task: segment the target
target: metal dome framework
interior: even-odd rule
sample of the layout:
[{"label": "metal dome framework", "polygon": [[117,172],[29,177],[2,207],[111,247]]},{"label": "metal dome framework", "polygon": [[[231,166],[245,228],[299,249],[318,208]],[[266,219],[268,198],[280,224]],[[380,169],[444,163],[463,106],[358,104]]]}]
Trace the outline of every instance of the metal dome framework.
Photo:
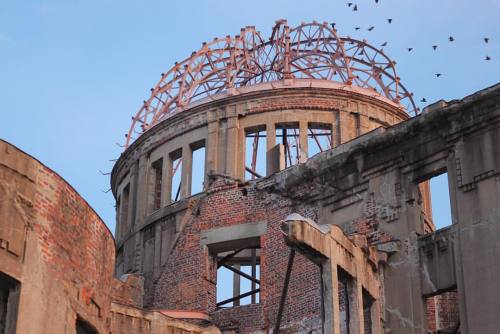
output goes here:
[{"label": "metal dome framework", "polygon": [[362,41],[339,37],[336,30],[327,23],[303,23],[294,28],[290,28],[285,20],[276,21],[270,38],[266,41],[256,29],[252,26],[241,29],[240,35],[217,38],[210,42],[202,44],[201,48],[183,61],[175,64],[168,72],[162,74],[161,79],[151,91],[151,95],[132,119],[132,124],[126,138],[125,149],[139,136],[156,124],[185,109],[192,102],[214,95],[230,91],[230,89],[286,79],[316,79],[334,81],[372,90],[405,108],[410,115],[415,115],[418,111],[411,95],[400,82],[395,69],[395,62],[391,60],[380,50]]}]

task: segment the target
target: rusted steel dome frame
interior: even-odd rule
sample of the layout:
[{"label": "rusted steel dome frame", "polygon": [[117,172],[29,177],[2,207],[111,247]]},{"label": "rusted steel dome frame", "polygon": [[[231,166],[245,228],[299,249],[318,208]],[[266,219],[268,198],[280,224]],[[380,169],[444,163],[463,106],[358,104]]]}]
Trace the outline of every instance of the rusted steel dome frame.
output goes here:
[{"label": "rusted steel dome frame", "polygon": [[126,138],[126,148],[140,135],[159,122],[183,110],[192,102],[236,88],[286,79],[301,78],[329,80],[372,90],[394,102],[402,105],[411,116],[419,112],[411,95],[399,81],[393,62],[381,51],[365,42],[349,38],[340,38],[335,30],[327,23],[303,23],[294,28],[290,28],[284,19],[276,22],[269,40],[265,41],[259,32],[252,26],[241,29],[241,34],[233,37],[216,38],[211,42],[203,43],[202,47],[180,63],[176,63],[167,73],[163,73],[161,79],[155,87],[151,89],[151,95],[132,119],[132,124]]}]

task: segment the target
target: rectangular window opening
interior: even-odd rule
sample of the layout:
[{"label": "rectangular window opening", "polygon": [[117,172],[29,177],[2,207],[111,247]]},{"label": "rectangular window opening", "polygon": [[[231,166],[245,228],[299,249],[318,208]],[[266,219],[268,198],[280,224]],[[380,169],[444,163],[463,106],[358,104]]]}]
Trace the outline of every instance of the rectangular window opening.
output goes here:
[{"label": "rectangular window opening", "polygon": [[120,232],[123,236],[124,233],[128,233],[128,229],[129,225],[128,221],[129,215],[128,217],[129,210],[130,188],[130,184],[127,184],[127,185],[123,190],[121,198],[122,202],[121,203],[120,227]]},{"label": "rectangular window opening", "polygon": [[150,184],[151,190],[150,188],[151,198],[151,211],[154,211],[160,209],[161,205],[162,186],[163,166],[163,159],[159,159],[152,163],[151,168],[151,173],[150,175],[152,180]]},{"label": "rectangular window opening", "polygon": [[421,203],[424,220],[424,232],[429,233],[436,229],[444,228],[452,224],[451,206],[447,172],[443,173],[419,183],[419,189],[421,193]]},{"label": "rectangular window opening", "polygon": [[246,129],[245,148],[245,180],[251,180],[256,179],[262,177],[266,175],[266,140],[267,135],[265,127],[258,127],[256,128]]},{"label": "rectangular window opening", "polygon": [[339,267],[337,269],[339,308],[340,332],[342,334],[350,334],[350,314],[351,310],[349,296],[349,283],[352,278],[348,273]]},{"label": "rectangular window opening", "polygon": [[16,334],[16,326],[18,309],[20,290],[20,282],[9,276],[1,272],[0,273],[0,333],[11,334]]},{"label": "rectangular window opening", "polygon": [[364,289],[362,291],[363,306],[364,328],[364,334],[372,334],[372,307],[374,302],[374,298]]},{"label": "rectangular window opening", "polygon": [[327,150],[332,148],[333,144],[332,139],[332,125],[325,123],[309,123],[308,128],[308,156],[311,157],[316,154]]},{"label": "rectangular window opening", "polygon": [[119,237],[120,230],[119,226],[120,220],[121,207],[120,202],[121,202],[121,198],[122,197],[118,196],[116,201],[115,210],[115,238]]},{"label": "rectangular window opening", "polygon": [[300,129],[298,123],[282,123],[280,124],[276,124],[276,144],[283,144],[284,148],[285,162],[285,169],[300,162],[301,153],[300,136]]},{"label": "rectangular window opening", "polygon": [[216,294],[217,307],[223,308],[256,304],[260,303],[260,238],[251,238],[251,240],[238,240],[238,245],[232,242],[226,244],[230,247],[218,245],[216,249],[211,251],[216,256],[217,263]]},{"label": "rectangular window opening", "polygon": [[192,154],[192,160],[191,183],[191,195],[196,194],[201,192],[204,190],[205,168],[206,153],[204,140],[200,142],[192,145],[191,144]]},{"label": "rectangular window opening", "polygon": [[171,202],[177,202],[181,197],[181,190],[182,168],[182,150],[178,150],[169,155],[172,162],[171,178],[171,192],[170,190],[171,198]]}]

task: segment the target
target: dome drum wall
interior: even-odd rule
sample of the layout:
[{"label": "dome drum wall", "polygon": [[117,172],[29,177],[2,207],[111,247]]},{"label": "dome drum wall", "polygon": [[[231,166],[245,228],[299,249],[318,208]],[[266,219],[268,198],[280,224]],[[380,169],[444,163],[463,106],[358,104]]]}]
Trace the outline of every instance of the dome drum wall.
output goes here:
[{"label": "dome drum wall", "polygon": [[[142,247],[135,247],[142,233],[162,222],[162,218],[177,212],[177,226],[185,206],[183,199],[191,197],[192,161],[194,148],[205,146],[205,180],[207,173],[219,173],[244,181],[248,169],[247,156],[252,146],[246,145],[246,134],[261,130],[266,131],[264,143],[266,153],[281,140],[275,135],[276,129],[288,127],[296,129],[297,144],[302,155],[300,162],[304,162],[308,152],[308,138],[312,127],[331,128],[331,148],[379,127],[385,127],[401,122],[409,117],[400,106],[365,89],[341,86],[337,83],[300,79],[287,82],[283,81],[240,89],[231,95],[226,95],[189,106],[189,112],[181,112],[156,125],[134,142],[122,155],[114,167],[112,175],[112,189],[117,199],[117,230],[116,235],[118,251],[117,273],[143,270],[144,264],[134,260]],[[153,206],[154,180],[153,164],[161,161],[160,181],[156,182],[161,186],[159,205]],[[182,165],[177,166],[180,181],[178,201],[173,200],[176,190],[172,188],[174,163],[182,156]],[[158,264],[145,266],[155,268],[165,259],[155,260]]]}]

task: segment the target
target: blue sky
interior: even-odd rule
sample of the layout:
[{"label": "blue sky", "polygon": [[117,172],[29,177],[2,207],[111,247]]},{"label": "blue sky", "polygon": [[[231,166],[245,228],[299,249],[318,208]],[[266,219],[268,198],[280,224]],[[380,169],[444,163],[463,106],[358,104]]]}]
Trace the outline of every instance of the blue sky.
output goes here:
[{"label": "blue sky", "polygon": [[[109,172],[122,149],[114,143],[122,144],[131,119],[160,77],[160,73],[168,70],[176,60],[181,60],[213,37],[237,34],[242,26],[254,25],[266,36],[277,19],[286,17],[292,25],[313,20],[335,22],[340,35],[366,39],[376,47],[387,41],[386,53],[397,62],[397,70],[405,86],[415,93],[416,101],[424,97],[429,101],[459,98],[500,81],[500,24],[498,19],[500,0],[403,0],[357,1],[359,11],[354,12],[347,7],[346,2],[333,0],[311,0],[307,1],[275,0],[232,1],[220,0],[149,1],[65,0],[56,1],[2,0],[0,6],[0,136],[36,157],[68,180],[95,209],[114,232],[114,201],[111,194],[102,193],[109,188],[109,178],[98,171]],[[447,42],[450,34],[456,39],[453,43]],[[433,73],[444,73],[440,79],[435,78]],[[493,59],[488,62],[483,60],[487,54]],[[491,39],[487,45],[483,40],[484,36]],[[434,44],[440,45],[436,51],[431,50]],[[373,25],[375,29],[368,33],[367,28]],[[393,18],[392,24],[387,23],[386,18]],[[405,50],[409,47],[415,48],[411,53]]]}]

